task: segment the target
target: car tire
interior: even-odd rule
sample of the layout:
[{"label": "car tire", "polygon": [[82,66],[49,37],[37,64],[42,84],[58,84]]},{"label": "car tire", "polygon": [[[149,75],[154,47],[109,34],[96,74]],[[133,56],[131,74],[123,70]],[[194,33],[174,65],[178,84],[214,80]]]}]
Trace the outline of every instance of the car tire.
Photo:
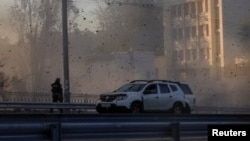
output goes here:
[{"label": "car tire", "polygon": [[187,103],[186,106],[184,109],[184,113],[187,114],[191,114],[191,110],[189,106],[188,105]]},{"label": "car tire", "polygon": [[97,109],[96,107],[96,111],[99,113],[107,113],[108,111],[106,109],[98,107]]},{"label": "car tire", "polygon": [[130,107],[130,112],[133,113],[141,113],[142,111],[142,103],[140,102],[133,102]]},{"label": "car tire", "polygon": [[183,108],[182,104],[178,103],[175,103],[172,108],[172,112],[175,114],[179,114],[183,113]]}]

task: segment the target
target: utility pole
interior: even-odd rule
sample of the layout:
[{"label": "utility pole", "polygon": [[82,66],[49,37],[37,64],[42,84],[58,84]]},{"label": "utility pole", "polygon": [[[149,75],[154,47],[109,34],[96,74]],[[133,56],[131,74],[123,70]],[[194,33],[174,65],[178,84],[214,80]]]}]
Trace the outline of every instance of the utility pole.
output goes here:
[{"label": "utility pole", "polygon": [[69,83],[70,85],[69,80],[69,67],[68,50],[68,35],[67,18],[67,0],[62,0],[62,26],[63,42],[63,56],[64,78],[64,102],[66,103],[70,103],[70,90]]}]

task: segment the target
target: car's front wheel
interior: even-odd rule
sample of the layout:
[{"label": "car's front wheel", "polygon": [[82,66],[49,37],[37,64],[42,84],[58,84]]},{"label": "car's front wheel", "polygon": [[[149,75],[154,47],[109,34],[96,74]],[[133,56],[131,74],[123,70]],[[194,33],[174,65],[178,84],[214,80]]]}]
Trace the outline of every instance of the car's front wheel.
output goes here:
[{"label": "car's front wheel", "polygon": [[133,102],[130,107],[130,112],[133,113],[141,113],[143,111],[142,104],[141,102]]},{"label": "car's front wheel", "polygon": [[97,106],[96,109],[97,112],[100,113],[107,113],[109,111],[105,108],[104,108]]}]

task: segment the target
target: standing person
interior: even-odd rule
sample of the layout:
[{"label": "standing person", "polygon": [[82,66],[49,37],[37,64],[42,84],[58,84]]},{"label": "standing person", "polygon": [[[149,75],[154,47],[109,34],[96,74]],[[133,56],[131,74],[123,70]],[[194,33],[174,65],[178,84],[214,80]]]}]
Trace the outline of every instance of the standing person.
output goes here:
[{"label": "standing person", "polygon": [[55,82],[51,84],[52,90],[51,88],[52,94],[53,102],[63,102],[62,90],[62,86],[60,82],[60,78],[56,78]]}]

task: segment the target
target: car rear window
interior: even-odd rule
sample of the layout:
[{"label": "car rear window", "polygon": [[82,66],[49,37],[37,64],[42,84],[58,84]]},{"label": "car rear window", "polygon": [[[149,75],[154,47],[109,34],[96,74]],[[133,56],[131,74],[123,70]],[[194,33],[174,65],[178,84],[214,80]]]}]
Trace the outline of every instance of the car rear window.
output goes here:
[{"label": "car rear window", "polygon": [[187,84],[180,84],[180,86],[182,90],[184,93],[185,94],[193,94],[192,90],[190,88]]}]

